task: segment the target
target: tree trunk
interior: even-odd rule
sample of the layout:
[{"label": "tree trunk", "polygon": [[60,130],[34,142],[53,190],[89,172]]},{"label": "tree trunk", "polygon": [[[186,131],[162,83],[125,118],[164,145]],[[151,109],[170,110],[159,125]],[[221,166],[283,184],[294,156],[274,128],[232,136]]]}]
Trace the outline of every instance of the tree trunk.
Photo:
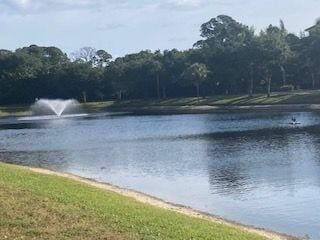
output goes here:
[{"label": "tree trunk", "polygon": [[284,67],[282,66],[280,66],[280,67],[282,74],[283,86],[286,85],[287,80],[286,79],[286,71]]},{"label": "tree trunk", "polygon": [[195,85],[196,87],[197,99],[199,102],[200,98],[200,84],[198,83]]},{"label": "tree trunk", "polygon": [[159,75],[156,76],[157,86],[157,97],[159,100],[161,96],[160,95],[160,80]]},{"label": "tree trunk", "polygon": [[167,98],[166,91],[166,87],[164,86],[162,86],[162,98],[165,99]]},{"label": "tree trunk", "polygon": [[85,91],[82,92],[83,96],[83,102],[86,103],[87,101],[87,95]]},{"label": "tree trunk", "polygon": [[249,96],[252,97],[253,97],[253,78],[251,77],[250,81],[250,85]]},{"label": "tree trunk", "polygon": [[122,90],[118,91],[118,100],[120,100],[121,102],[122,98],[122,91],[120,91]]},{"label": "tree trunk", "polygon": [[315,89],[315,76],[311,62],[311,61],[309,58],[307,62],[308,64],[308,68],[310,72],[311,76],[312,84],[312,89]]},{"label": "tree trunk", "polygon": [[249,96],[252,97],[253,95],[253,67],[254,66],[250,65],[250,81]]},{"label": "tree trunk", "polygon": [[313,72],[311,72],[312,85],[312,89],[315,89],[315,77]]},{"label": "tree trunk", "polygon": [[267,85],[268,83],[267,90],[267,97],[269,98],[271,95],[271,81],[272,77],[270,76],[268,76],[267,79]]}]

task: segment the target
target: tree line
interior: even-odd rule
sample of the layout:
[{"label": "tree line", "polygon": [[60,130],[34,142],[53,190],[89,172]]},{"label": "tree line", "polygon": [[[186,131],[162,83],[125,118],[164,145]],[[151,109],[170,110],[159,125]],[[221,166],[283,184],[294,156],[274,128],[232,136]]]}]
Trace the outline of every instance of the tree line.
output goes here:
[{"label": "tree line", "polygon": [[182,51],[176,49],[160,51],[154,51],[146,50],[114,59],[108,52],[89,47],[85,47],[69,56],[56,47],[42,47],[34,45],[27,47],[20,48],[14,51],[0,50],[0,104],[10,104],[31,103],[37,98],[73,98],[83,101],[100,101],[112,99],[161,99],[177,97],[202,96],[236,94],[266,93],[269,97],[272,91],[290,91],[296,89],[316,89],[320,87],[320,23],[309,29],[309,33],[298,36],[288,32],[281,20],[279,26],[270,25],[257,34],[254,29],[241,23],[226,15],[220,15],[201,25],[201,40],[195,43],[192,48]]}]

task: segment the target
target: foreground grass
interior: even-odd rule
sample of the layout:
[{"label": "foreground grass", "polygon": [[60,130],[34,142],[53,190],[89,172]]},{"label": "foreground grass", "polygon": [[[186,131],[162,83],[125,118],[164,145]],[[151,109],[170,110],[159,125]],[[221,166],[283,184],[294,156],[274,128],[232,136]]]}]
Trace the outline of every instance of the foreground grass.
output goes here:
[{"label": "foreground grass", "polygon": [[259,240],[264,238],[238,229],[200,219],[193,218],[169,211],[140,203],[132,199],[65,178],[36,173],[17,167],[0,163],[0,239],[206,239],[233,240],[251,239]]}]

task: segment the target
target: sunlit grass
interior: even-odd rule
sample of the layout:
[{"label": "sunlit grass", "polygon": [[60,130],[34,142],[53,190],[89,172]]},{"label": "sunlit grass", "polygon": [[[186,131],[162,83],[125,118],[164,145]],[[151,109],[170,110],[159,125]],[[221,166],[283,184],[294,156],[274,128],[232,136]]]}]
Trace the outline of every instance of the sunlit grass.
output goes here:
[{"label": "sunlit grass", "polygon": [[143,204],[130,198],[126,197],[65,178],[36,173],[17,167],[0,163],[0,239],[121,239],[177,239],[244,240],[259,240],[264,238],[235,228],[220,224],[179,214],[174,212]]},{"label": "sunlit grass", "polygon": [[29,106],[18,106],[15,105],[11,106],[0,106],[0,116],[15,115],[19,115],[28,114],[28,113],[30,110]]},{"label": "sunlit grass", "polygon": [[[269,97],[265,94],[256,94],[251,97],[247,95],[221,95],[209,96],[201,98],[192,97],[182,98],[173,98],[157,100],[158,99],[148,100],[132,100],[112,101],[90,102],[82,104],[84,111],[91,112],[99,112],[114,108],[130,108],[153,107],[160,106],[164,107],[185,106],[202,106],[206,105],[211,106],[241,106],[264,105],[287,104],[320,104],[320,91],[296,91],[298,92],[282,93],[274,93]],[[2,106],[0,109],[0,116],[17,115],[30,114],[30,106]]]},{"label": "sunlit grass", "polygon": [[212,96],[201,98],[190,97],[188,98],[177,98],[161,100],[142,100],[120,101],[116,101],[109,107],[137,107],[160,106],[204,106],[202,105],[218,106],[257,105],[289,104],[320,104],[320,91],[305,91],[307,92],[289,93],[279,93],[273,94],[269,97],[265,94],[256,94],[251,97],[247,95],[222,95]]}]

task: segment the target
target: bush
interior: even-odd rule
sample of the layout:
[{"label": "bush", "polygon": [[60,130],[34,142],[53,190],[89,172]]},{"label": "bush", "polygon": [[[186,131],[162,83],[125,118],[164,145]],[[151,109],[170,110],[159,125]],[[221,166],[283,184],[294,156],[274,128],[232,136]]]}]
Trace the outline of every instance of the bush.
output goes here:
[{"label": "bush", "polygon": [[294,89],[295,89],[293,85],[284,85],[280,87],[280,91],[285,92],[290,91],[294,91]]}]

